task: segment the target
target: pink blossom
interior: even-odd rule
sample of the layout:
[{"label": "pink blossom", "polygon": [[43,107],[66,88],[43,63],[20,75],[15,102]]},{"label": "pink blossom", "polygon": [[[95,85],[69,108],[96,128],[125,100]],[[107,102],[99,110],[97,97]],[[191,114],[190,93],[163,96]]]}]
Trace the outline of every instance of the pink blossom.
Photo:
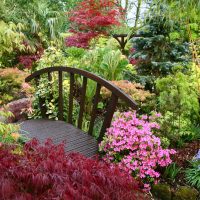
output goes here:
[{"label": "pink blossom", "polygon": [[[155,122],[149,122],[149,117],[145,116],[147,115],[137,118],[136,112],[126,112],[117,115],[112,123],[110,128],[106,132],[104,139],[99,146],[101,151],[105,152],[104,160],[110,163],[114,162],[118,162],[119,167],[133,175],[137,178],[143,179],[144,185],[144,190],[150,190],[150,183],[158,182],[160,174],[155,170],[159,166],[164,167],[169,165],[173,161],[170,159],[170,155],[176,153],[173,149],[162,149],[161,144],[160,138],[156,137],[153,133],[153,129],[159,129],[160,125]],[[120,161],[115,159],[120,156]],[[156,115],[159,117],[159,114]],[[151,180],[150,182],[147,180]]]}]

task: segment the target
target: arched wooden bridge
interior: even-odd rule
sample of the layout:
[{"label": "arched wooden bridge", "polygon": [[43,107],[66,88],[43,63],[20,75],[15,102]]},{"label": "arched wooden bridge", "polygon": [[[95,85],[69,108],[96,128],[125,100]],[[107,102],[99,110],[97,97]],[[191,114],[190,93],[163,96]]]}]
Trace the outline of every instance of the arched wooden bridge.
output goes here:
[{"label": "arched wooden bridge", "polygon": [[[51,120],[47,119],[46,113],[47,109],[45,108],[44,103],[45,99],[39,98],[39,107],[41,111],[42,119],[33,119],[25,121],[21,124],[21,133],[28,133],[29,138],[33,138],[35,137],[42,141],[46,140],[47,138],[51,138],[55,143],[59,143],[66,140],[66,151],[74,151],[82,153],[86,156],[90,157],[96,154],[98,149],[98,144],[102,139],[106,130],[110,125],[119,100],[120,99],[126,103],[128,107],[132,109],[136,109],[137,105],[134,100],[117,87],[108,81],[94,74],[84,70],[76,68],[66,67],[48,67],[35,72],[26,78],[25,81],[28,82],[35,80],[36,86],[38,86],[40,78],[46,76],[50,82],[52,80],[52,76],[58,76],[58,88],[59,92],[58,103],[58,120]],[[106,88],[111,92],[111,96],[107,105],[101,130],[97,141],[92,135],[96,117],[97,117],[97,107],[100,100],[100,92],[102,87]],[[91,114],[90,119],[89,129],[87,133],[81,130],[82,126],[87,86],[88,79],[93,80],[96,84],[96,91],[93,100],[92,110]],[[73,104],[74,92],[76,84],[76,77],[77,75],[81,76],[83,81],[82,83],[80,95],[80,109],[78,119],[78,125],[76,128],[73,124],[72,116],[73,112]],[[68,73],[70,82],[69,96],[68,115],[67,113],[68,118],[67,121],[63,121],[64,112],[63,87],[63,78],[67,72]]]}]

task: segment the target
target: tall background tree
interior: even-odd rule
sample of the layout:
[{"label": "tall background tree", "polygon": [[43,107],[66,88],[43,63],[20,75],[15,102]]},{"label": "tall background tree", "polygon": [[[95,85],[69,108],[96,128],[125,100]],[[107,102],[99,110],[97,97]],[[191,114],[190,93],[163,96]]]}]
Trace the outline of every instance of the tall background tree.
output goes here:
[{"label": "tall background tree", "polygon": [[199,57],[200,47],[200,1],[196,0],[158,0],[153,0],[153,3],[158,6],[155,7],[155,12],[160,12],[160,5],[168,5],[169,7],[168,11],[164,13],[163,13],[168,19],[175,20],[179,21],[180,25],[184,27],[185,31],[184,37],[190,42],[190,44],[192,51],[193,59],[196,64],[200,66],[200,55]]},{"label": "tall background tree", "polygon": [[81,2],[74,8],[70,14],[70,18],[69,18],[71,23],[70,30],[73,34],[73,35],[67,38],[66,41],[67,46],[73,46],[87,48],[89,47],[89,43],[91,39],[96,37],[102,34],[103,35],[107,35],[110,31],[113,25],[114,26],[120,25],[120,21],[122,17],[122,11],[121,7],[117,5],[114,1],[110,0],[106,1],[102,0],[97,1],[95,0],[86,0]]},{"label": "tall background tree", "polygon": [[143,14],[142,10],[144,10],[146,4],[146,0],[118,0],[116,1],[119,6],[123,7],[125,15],[126,23],[132,25],[130,26],[134,26],[136,28],[141,17],[142,12]]},{"label": "tall background tree", "polygon": [[[32,1],[20,0],[5,0],[0,2],[0,11],[1,13],[0,18],[1,28],[0,32],[5,37],[1,37],[4,42],[4,46],[9,43],[10,47],[6,52],[0,59],[0,65],[4,66],[15,66],[19,62],[25,64],[28,68],[33,62],[38,59],[43,50],[53,43],[56,45],[64,44],[63,34],[68,30],[69,26],[69,21],[67,15],[69,10],[70,10],[81,0],[36,0]],[[15,51],[11,51],[11,47],[15,47]],[[16,39],[12,39],[17,36],[17,34],[21,34]],[[3,43],[1,43],[2,49],[7,50],[3,47]],[[9,27],[5,32],[5,26]],[[15,45],[18,40],[19,44]],[[22,36],[23,36],[23,39],[19,40]]]},{"label": "tall background tree", "polygon": [[148,77],[155,79],[160,76],[165,76],[173,71],[173,68],[178,65],[185,66],[185,71],[188,61],[192,58],[195,63],[200,66],[200,58],[199,54],[200,50],[200,27],[200,1],[191,0],[193,1],[185,0],[178,1],[162,0],[154,0],[152,1],[146,1],[147,6],[148,8],[145,12],[144,16],[145,16],[144,20],[140,20],[139,23],[140,26],[137,26],[132,29],[132,33],[138,33],[142,37],[133,39],[134,52],[132,58],[137,65],[137,68],[144,77],[140,77],[142,83],[151,82],[151,86],[154,82],[154,80],[149,80]]}]

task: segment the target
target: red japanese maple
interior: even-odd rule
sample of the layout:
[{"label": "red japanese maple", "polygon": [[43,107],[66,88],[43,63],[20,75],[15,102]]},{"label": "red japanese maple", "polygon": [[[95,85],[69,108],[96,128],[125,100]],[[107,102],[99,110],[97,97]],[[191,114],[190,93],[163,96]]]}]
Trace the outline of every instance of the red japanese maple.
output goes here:
[{"label": "red japanese maple", "polygon": [[71,30],[69,31],[73,32],[73,35],[67,38],[66,41],[67,46],[74,46],[86,48],[89,46],[89,43],[92,38],[96,37],[101,34],[105,34],[104,35],[108,34],[110,28],[115,25],[120,25],[120,20],[123,16],[122,12],[122,8],[118,6],[117,5],[113,0],[85,0],[81,2],[80,2],[70,14]]},{"label": "red japanese maple", "polygon": [[137,182],[127,174],[122,173],[118,168],[110,168],[107,164],[102,161],[87,158],[77,153],[65,154],[63,145],[59,145],[57,146],[53,145],[51,141],[47,141],[44,145],[40,145],[37,140],[34,139],[26,144],[25,144],[22,155],[12,153],[12,147],[7,147],[3,145],[0,146],[0,200],[11,200],[9,199],[17,200],[50,200],[54,199],[73,200],[104,200],[141,200],[146,199],[144,195],[138,188]]},{"label": "red japanese maple", "polygon": [[36,53],[34,54],[21,55],[18,57],[18,61],[19,61],[18,65],[22,66],[22,67],[27,69],[31,69],[33,65],[36,61],[40,59],[44,51],[45,50],[41,47],[39,48],[38,48]]}]

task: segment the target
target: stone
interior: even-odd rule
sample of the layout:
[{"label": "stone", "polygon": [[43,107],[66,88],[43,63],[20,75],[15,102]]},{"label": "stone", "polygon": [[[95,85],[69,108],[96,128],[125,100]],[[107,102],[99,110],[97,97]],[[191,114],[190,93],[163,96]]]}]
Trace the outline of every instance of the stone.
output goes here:
[{"label": "stone", "polygon": [[26,116],[24,111],[26,111],[31,107],[31,103],[32,103],[30,98],[21,98],[23,99],[16,100],[9,103],[7,105],[8,110],[13,113],[14,116],[10,118],[9,118],[8,122],[14,122],[26,119]]},{"label": "stone", "polygon": [[0,122],[3,122],[3,124],[6,120],[7,119],[3,116],[0,116]]},{"label": "stone", "polygon": [[165,184],[158,183],[160,184],[157,184],[153,186],[151,191],[154,197],[158,199],[159,200],[171,200],[172,196],[171,189],[169,185]]},{"label": "stone", "polygon": [[195,189],[188,186],[180,186],[176,191],[174,194],[174,196],[172,200],[197,200],[198,196],[198,194],[199,192]]}]

